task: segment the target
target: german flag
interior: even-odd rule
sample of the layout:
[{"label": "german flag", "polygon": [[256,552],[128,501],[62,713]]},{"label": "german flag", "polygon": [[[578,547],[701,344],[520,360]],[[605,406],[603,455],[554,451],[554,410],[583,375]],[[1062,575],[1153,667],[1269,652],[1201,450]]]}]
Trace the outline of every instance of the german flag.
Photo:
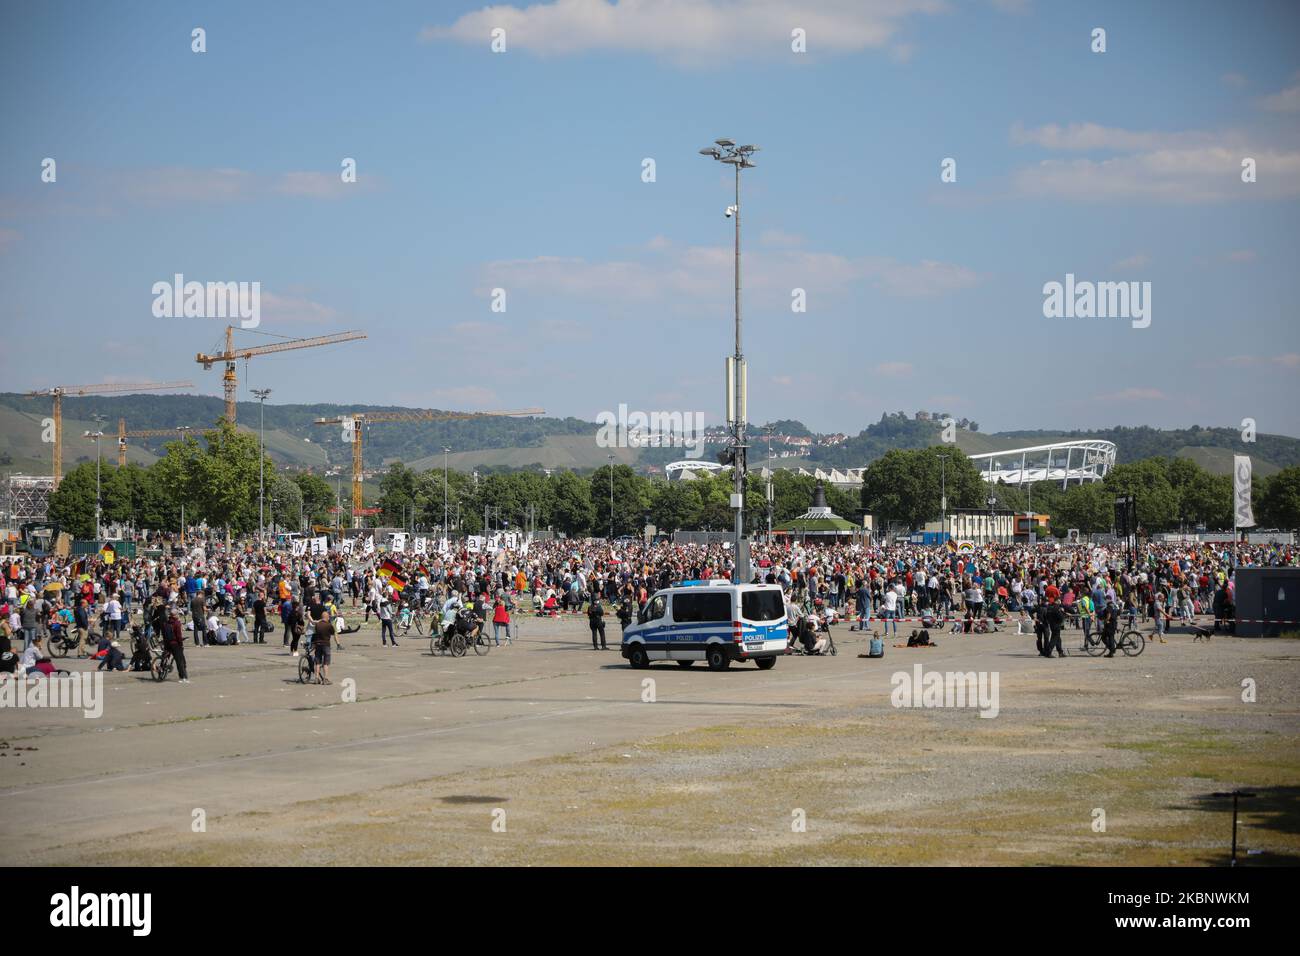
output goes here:
[{"label": "german flag", "polygon": [[115,548],[111,542],[107,542],[99,552],[99,556],[103,563],[111,565],[115,563]]},{"label": "german flag", "polygon": [[390,586],[399,593],[403,591],[407,583],[407,579],[401,572],[401,565],[390,559],[385,559],[375,573],[385,579]]}]

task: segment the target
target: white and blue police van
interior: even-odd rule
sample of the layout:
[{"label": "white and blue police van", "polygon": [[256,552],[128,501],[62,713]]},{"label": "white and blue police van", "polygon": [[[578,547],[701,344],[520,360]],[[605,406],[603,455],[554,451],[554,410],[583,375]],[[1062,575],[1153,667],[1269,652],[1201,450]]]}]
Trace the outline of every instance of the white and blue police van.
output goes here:
[{"label": "white and blue police van", "polygon": [[787,652],[788,636],[786,609],[779,584],[736,584],[724,579],[706,582],[690,581],[657,591],[638,614],[637,622],[628,626],[622,636],[621,653],[633,668],[645,668],[655,661],[672,661],[685,668],[702,659],[711,670],[726,670],[732,662],[754,661],[761,670],[773,668],[778,657]]}]

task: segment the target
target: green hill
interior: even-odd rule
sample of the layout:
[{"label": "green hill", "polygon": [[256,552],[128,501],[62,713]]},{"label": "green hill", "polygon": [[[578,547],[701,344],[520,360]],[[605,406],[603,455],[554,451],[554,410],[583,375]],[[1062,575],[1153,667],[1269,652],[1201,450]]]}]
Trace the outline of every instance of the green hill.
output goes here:
[{"label": "green hill", "polygon": [[[564,468],[585,471],[605,465],[610,451],[595,444],[597,424],[572,418],[543,417],[374,423],[365,430],[365,466],[372,471],[399,459],[417,471],[441,467],[443,446],[453,449],[448,464],[460,470],[479,469]],[[1300,463],[1300,439],[1260,433],[1254,445],[1244,447],[1237,429],[1196,427],[1172,430],[1119,426],[1085,431],[1022,430],[993,433],[957,429],[956,444],[967,455],[1060,441],[1102,438],[1116,443],[1120,463],[1156,455],[1189,457],[1215,473],[1230,473],[1233,454],[1248,448],[1260,475]],[[64,399],[64,468],[95,459],[95,446],[82,435],[96,426],[92,415],[103,415],[103,460],[115,463],[117,422],[124,417],[129,430],[193,426],[197,432],[212,425],[223,415],[223,401],[213,396],[144,394]],[[333,465],[350,474],[351,451],[338,426],[317,426],[315,420],[360,411],[412,411],[389,406],[265,405],[265,442],[269,454],[278,465],[321,471]],[[889,412],[836,446],[814,446],[812,457],[776,459],[777,466],[815,468],[863,467],[893,448],[922,448],[941,441],[941,424]],[[42,421],[51,415],[50,398],[0,393],[0,474],[50,472],[51,448],[42,441]],[[615,449],[618,462],[638,466],[659,465],[683,457],[681,449]],[[148,464],[162,454],[169,438],[131,439],[127,460]],[[238,405],[240,427],[258,430],[260,405],[249,402]],[[784,420],[772,423],[774,433],[800,436],[814,434],[800,421]],[[764,455],[763,427],[752,425],[756,460]],[[705,455],[711,461],[715,445]]]}]

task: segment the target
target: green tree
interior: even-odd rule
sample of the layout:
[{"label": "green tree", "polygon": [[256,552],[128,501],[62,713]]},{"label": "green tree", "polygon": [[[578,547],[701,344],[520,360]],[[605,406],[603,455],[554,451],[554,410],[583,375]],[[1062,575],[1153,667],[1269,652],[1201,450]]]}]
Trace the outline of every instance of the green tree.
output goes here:
[{"label": "green tree", "polygon": [[1252,503],[1257,500],[1256,519],[1260,526],[1284,529],[1300,529],[1300,466],[1291,466],[1276,473],[1265,481],[1256,500],[1254,493],[1257,489],[1252,488]]},{"label": "green tree", "polygon": [[1176,528],[1179,520],[1179,505],[1178,496],[1167,476],[1167,461],[1160,458],[1150,458],[1115,466],[1102,482],[1112,499],[1119,494],[1130,494],[1135,495],[1139,527],[1147,533]]},{"label": "green tree", "polygon": [[570,536],[586,535],[591,529],[595,520],[595,512],[591,498],[591,483],[580,478],[569,470],[560,470],[552,473],[547,479],[551,508],[552,522],[555,528]]},{"label": "green tree", "polygon": [[940,445],[923,449],[891,450],[866,468],[861,494],[862,508],[888,522],[899,522],[911,528],[916,528],[941,516],[941,488],[946,487],[949,513],[958,508],[983,508],[989,487],[968,457],[954,446]]},{"label": "green tree", "polygon": [[678,530],[695,528],[698,519],[699,499],[686,485],[686,481],[655,482],[651,491],[650,513],[652,522],[660,533],[669,534]]},{"label": "green tree", "polygon": [[276,526],[287,531],[304,532],[307,523],[301,489],[298,484],[280,472],[268,472],[265,481],[266,506],[268,511],[268,519]]},{"label": "green tree", "polygon": [[645,477],[637,475],[631,467],[621,464],[614,466],[612,472],[608,465],[595,470],[590,479],[590,496],[596,516],[593,526],[593,533],[603,536],[608,535],[611,524],[610,504],[612,487],[613,510],[612,519],[613,532],[615,536],[631,535],[640,536],[643,526],[642,522],[650,503],[648,482]]},{"label": "green tree", "polygon": [[404,527],[410,522],[412,506],[416,503],[417,475],[402,462],[393,462],[380,481],[380,496],[377,503],[382,510],[381,518],[385,526]]},{"label": "green tree", "polygon": [[96,496],[95,463],[78,464],[63,476],[58,487],[50,496],[47,511],[48,520],[59,524],[62,529],[78,539],[92,539],[95,534],[95,510]]},{"label": "green tree", "polygon": [[1093,482],[1071,486],[1065,491],[1052,514],[1052,527],[1058,531],[1078,528],[1083,534],[1102,533],[1110,530],[1113,522],[1113,497],[1100,483]]},{"label": "green tree", "polygon": [[322,477],[309,472],[299,472],[291,479],[298,487],[302,498],[304,511],[309,524],[333,524],[333,517],[330,513],[330,509],[335,507],[338,496],[335,489]]}]

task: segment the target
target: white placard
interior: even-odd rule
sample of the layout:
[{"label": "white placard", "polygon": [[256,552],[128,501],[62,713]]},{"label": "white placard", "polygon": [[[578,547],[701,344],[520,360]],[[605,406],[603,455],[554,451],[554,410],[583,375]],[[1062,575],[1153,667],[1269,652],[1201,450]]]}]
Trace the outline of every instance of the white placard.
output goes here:
[{"label": "white placard", "polygon": [[427,553],[428,538],[423,537],[414,537],[414,554],[419,555],[423,555]]},{"label": "white placard", "polygon": [[294,538],[291,543],[291,553],[293,557],[301,557],[305,555],[308,547],[308,541],[304,538]]},{"label": "white placard", "polygon": [[328,539],[324,536],[314,537],[311,541],[311,551],[312,555],[325,555],[328,551]]},{"label": "white placard", "polygon": [[396,554],[401,553],[405,553],[408,535],[404,532],[396,532],[391,535],[391,552]]},{"label": "white placard", "polygon": [[367,556],[373,555],[375,552],[374,536],[372,535],[366,538],[363,545],[363,554]]}]

